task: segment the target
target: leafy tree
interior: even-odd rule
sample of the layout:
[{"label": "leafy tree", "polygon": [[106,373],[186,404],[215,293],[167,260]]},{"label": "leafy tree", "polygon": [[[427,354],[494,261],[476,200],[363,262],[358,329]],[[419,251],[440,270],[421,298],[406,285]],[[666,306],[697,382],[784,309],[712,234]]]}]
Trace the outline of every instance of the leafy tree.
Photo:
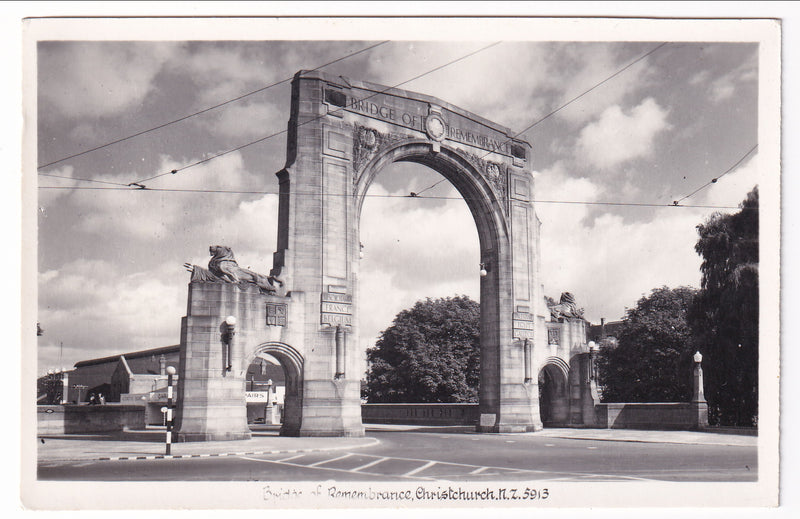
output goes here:
[{"label": "leafy tree", "polygon": [[692,388],[692,356],[695,351],[691,330],[687,321],[687,314],[696,294],[696,289],[688,287],[671,288],[664,287],[653,290],[649,296],[641,298],[634,309],[628,309],[619,334],[617,346],[602,344],[598,356],[598,368],[603,400],[609,402],[685,402],[690,400]]},{"label": "leafy tree", "polygon": [[759,290],[758,264],[759,260],[759,232],[758,191],[757,185],[740,205],[740,211],[733,214],[714,214],[703,224],[697,226],[699,238],[694,250],[703,257],[701,290],[691,313],[690,319],[703,356],[706,395],[710,411],[710,422],[725,425],[756,425],[758,412],[758,370]]},{"label": "leafy tree", "polygon": [[429,299],[417,302],[413,307],[399,313],[390,327],[383,331],[374,348],[367,351],[369,370],[367,374],[366,393],[369,402],[414,402],[477,402],[480,363],[479,356],[480,344],[479,335],[480,305],[464,295],[451,298]]}]

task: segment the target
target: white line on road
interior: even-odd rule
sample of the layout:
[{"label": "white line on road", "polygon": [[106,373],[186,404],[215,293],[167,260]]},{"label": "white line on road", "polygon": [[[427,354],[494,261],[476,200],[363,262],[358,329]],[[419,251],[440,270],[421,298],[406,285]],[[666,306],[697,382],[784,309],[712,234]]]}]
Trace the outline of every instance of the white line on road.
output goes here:
[{"label": "white line on road", "polygon": [[351,469],[352,472],[357,472],[364,469],[378,464],[382,462],[383,461],[390,459],[386,457],[381,457],[371,462],[356,468]]},{"label": "white line on road", "polygon": [[280,462],[284,462],[296,459],[305,456],[305,454],[297,454],[299,455],[292,456],[290,457],[277,460],[274,460]]},{"label": "white line on road", "polygon": [[332,459],[323,460],[306,466],[310,467],[315,467],[335,461],[343,459],[353,455],[349,453]]},{"label": "white line on road", "polygon": [[402,475],[407,476],[411,476],[420,472],[436,464],[436,462],[435,461],[431,461],[415,469],[404,474]]}]

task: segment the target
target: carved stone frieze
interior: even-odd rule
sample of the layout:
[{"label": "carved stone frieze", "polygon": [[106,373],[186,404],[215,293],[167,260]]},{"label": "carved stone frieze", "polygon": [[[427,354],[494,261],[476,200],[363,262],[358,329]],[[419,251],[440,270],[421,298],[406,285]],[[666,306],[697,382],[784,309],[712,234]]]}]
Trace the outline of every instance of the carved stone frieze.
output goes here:
[{"label": "carved stone frieze", "polygon": [[[487,161],[477,155],[467,152],[463,152],[479,170],[495,191],[499,195],[499,199],[505,202],[508,195],[508,170],[505,165]],[[505,204],[502,205],[505,209]]]},{"label": "carved stone frieze", "polygon": [[400,134],[392,133],[382,133],[374,129],[359,125],[354,128],[353,151],[353,166],[357,178],[359,173],[368,161],[374,157],[380,149],[388,145],[407,138],[407,137]]}]

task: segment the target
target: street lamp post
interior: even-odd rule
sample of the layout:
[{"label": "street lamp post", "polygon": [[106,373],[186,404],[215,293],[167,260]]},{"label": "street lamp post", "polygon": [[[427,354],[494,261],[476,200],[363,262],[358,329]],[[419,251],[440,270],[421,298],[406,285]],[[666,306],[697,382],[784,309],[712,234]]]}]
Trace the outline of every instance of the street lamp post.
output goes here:
[{"label": "street lamp post", "polygon": [[596,380],[597,376],[596,369],[596,360],[598,347],[595,341],[589,341],[588,345],[589,351],[589,380]]},{"label": "street lamp post", "polygon": [[226,362],[225,371],[230,372],[232,368],[232,344],[235,333],[235,328],[237,320],[234,316],[228,316],[223,323],[224,328],[223,337],[223,341],[226,346]]},{"label": "street lamp post", "polygon": [[703,356],[698,350],[693,357],[694,362],[693,375],[693,394],[691,402],[694,424],[698,428],[703,428],[708,426],[708,406],[704,396],[702,362]]}]

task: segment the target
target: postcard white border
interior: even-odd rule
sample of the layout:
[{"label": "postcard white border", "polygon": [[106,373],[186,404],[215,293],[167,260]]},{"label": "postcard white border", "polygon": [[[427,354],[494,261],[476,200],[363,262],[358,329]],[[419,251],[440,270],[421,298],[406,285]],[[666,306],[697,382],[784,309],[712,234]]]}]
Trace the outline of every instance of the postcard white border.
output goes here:
[{"label": "postcard white border", "polygon": [[[552,505],[572,507],[603,506],[763,506],[776,502],[778,482],[778,392],[780,317],[777,295],[780,291],[780,177],[780,36],[779,23],[769,20],[632,20],[610,19],[410,19],[294,19],[161,19],[91,19],[29,20],[23,40],[26,120],[35,121],[34,85],[32,47],[38,39],[87,39],[162,40],[209,39],[351,39],[355,33],[360,40],[379,39],[463,40],[528,39],[533,33],[539,41],[633,40],[646,41],[760,41],[759,74],[759,172],[776,172],[775,178],[763,178],[760,189],[762,237],[761,276],[762,297],[760,391],[759,481],[755,483],[557,483],[569,500],[551,500]],[[170,508],[259,508],[265,506],[260,497],[264,483],[125,483],[92,483],[92,492],[85,493],[86,483],[35,482],[35,434],[22,435],[23,485],[26,506],[66,508],[141,508],[141,494],[168,493],[173,497],[163,505]],[[34,147],[27,147],[23,160],[23,195],[22,248],[23,290],[22,323],[35,320],[36,240],[36,225],[28,210],[36,206],[35,180],[31,181],[30,172],[35,170]],[[29,403],[35,371],[35,337],[22,337],[22,401]],[[22,405],[23,431],[35,430],[35,413]],[[34,144],[35,124],[24,125],[25,142]],[[208,501],[198,496],[213,496]]]}]

